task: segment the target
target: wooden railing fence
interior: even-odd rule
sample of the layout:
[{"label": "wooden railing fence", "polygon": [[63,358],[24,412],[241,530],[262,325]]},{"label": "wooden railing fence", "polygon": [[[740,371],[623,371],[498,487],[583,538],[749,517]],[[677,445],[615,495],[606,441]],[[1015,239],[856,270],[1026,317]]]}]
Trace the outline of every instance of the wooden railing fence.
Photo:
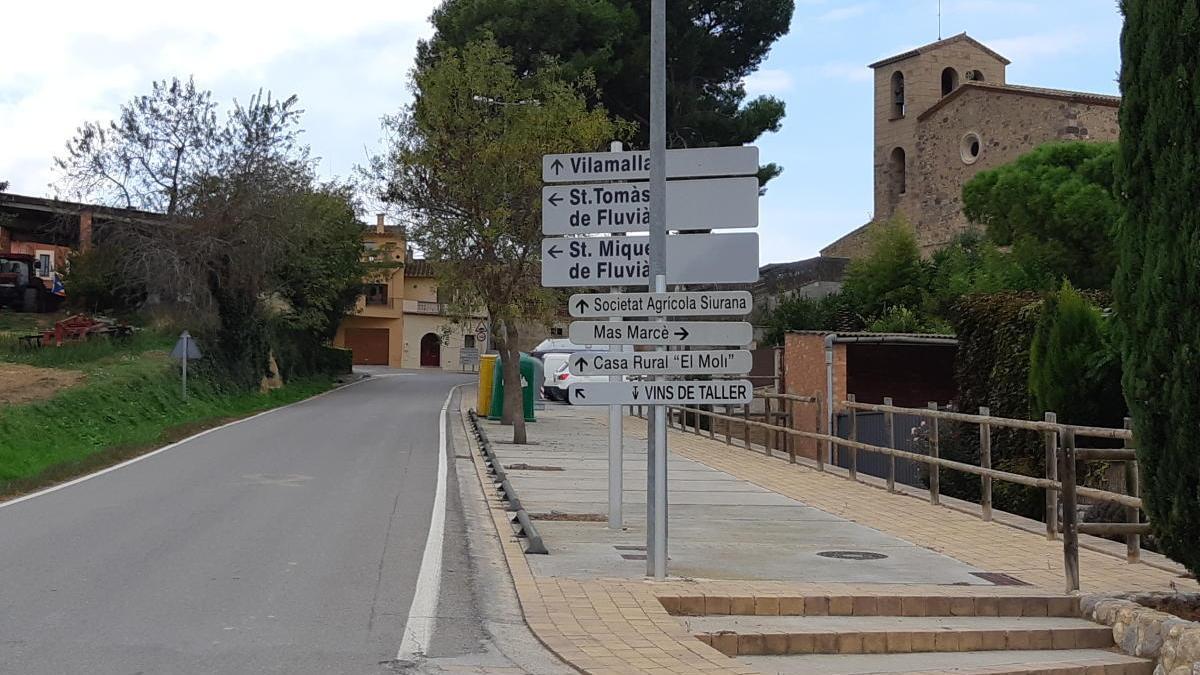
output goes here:
[{"label": "wooden railing fence", "polygon": [[[1120,429],[1057,423],[1054,413],[1047,413],[1044,421],[995,417],[983,406],[977,415],[941,409],[932,401],[927,408],[896,407],[888,397],[882,405],[857,402],[852,394],[840,407],[849,414],[849,438],[795,428],[798,404],[815,407],[815,418],[833,427],[834,415],[822,418],[821,400],[810,397],[756,391],[755,398],[764,401],[760,411],[754,412],[751,406],[723,406],[724,413],[697,407],[669,406],[668,425],[716,440],[716,421],[724,422],[724,442],[752,449],[751,429],[759,429],[765,454],[773,456],[776,450],[787,453],[789,462],[795,463],[798,438],[817,442],[816,465],[823,472],[838,451],[848,453],[848,479],[858,480],[858,451],[888,456],[887,490],[895,492],[897,457],[926,465],[930,503],[940,504],[940,473],[943,468],[980,476],[981,486],[980,515],[985,522],[993,519],[992,490],[994,481],[998,480],[1046,490],[1046,536],[1052,540],[1062,531],[1067,592],[1079,590],[1079,534],[1125,536],[1128,563],[1140,561],[1140,536],[1150,532],[1150,525],[1142,521],[1142,501],[1139,495],[1139,478],[1130,420]],[[992,431],[996,428],[1020,429],[1043,434],[1046,452],[1046,477],[1037,477],[992,468]],[[940,457],[939,421],[948,421],[978,425],[980,440],[980,466]],[[1123,462],[1127,494],[1078,485],[1077,463],[1081,461]],[[914,415],[928,421],[929,455],[896,449],[894,415]],[[1078,502],[1080,497],[1097,502],[1108,502],[1123,505],[1126,521],[1117,523],[1079,523]],[[858,440],[857,412],[883,413],[886,446],[868,444]],[[1078,448],[1077,438],[1122,440],[1123,448]],[[633,414],[644,418],[645,408],[634,405]],[[1059,524],[1060,494],[1062,517]]]}]

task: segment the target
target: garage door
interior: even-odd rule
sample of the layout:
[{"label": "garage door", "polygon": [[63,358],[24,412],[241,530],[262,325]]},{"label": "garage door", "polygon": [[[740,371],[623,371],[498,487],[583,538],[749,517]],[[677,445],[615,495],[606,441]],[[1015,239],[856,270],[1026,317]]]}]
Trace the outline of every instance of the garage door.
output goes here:
[{"label": "garage door", "polygon": [[389,365],[389,329],[370,328],[346,329],[346,346],[353,351],[353,363],[357,365]]}]

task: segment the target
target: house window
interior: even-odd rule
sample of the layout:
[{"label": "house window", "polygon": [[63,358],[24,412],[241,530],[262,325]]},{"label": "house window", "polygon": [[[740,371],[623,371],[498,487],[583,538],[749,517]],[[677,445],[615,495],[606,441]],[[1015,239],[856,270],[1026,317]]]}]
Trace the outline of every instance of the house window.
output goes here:
[{"label": "house window", "polygon": [[551,327],[549,331],[550,337],[557,337],[559,338],[564,337],[564,329],[560,326]]},{"label": "house window", "polygon": [[893,119],[905,117],[905,106],[904,74],[900,71],[896,71],[891,77],[892,86],[891,90],[892,94],[892,115]]},{"label": "house window", "polygon": [[363,293],[365,297],[365,301],[367,305],[388,305],[388,288],[386,284],[366,284]]},{"label": "house window", "polygon": [[941,82],[941,92],[944,97],[958,87],[958,81],[959,77],[957,71],[951,67],[947,67],[942,71]]},{"label": "house window", "polygon": [[898,196],[904,195],[906,191],[906,154],[903,148],[895,147],[891,154],[890,160],[894,189],[894,193]]},{"label": "house window", "polygon": [[471,349],[475,348],[476,344],[476,339],[474,335],[470,334],[463,335],[463,347],[467,349]]},{"label": "house window", "polygon": [[53,263],[53,253],[49,252],[38,251],[36,257],[36,275],[43,278],[50,278],[53,274],[54,270]]}]

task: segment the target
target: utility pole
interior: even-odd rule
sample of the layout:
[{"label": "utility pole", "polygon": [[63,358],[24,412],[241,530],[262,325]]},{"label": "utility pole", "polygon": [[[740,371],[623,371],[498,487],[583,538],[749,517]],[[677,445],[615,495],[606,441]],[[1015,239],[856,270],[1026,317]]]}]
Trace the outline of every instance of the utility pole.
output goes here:
[{"label": "utility pole", "polygon": [[[649,292],[666,292],[666,251],[667,239],[666,216],[666,0],[651,0],[650,89],[650,169]],[[654,405],[650,416],[648,440],[647,557],[647,574],[662,580],[667,574],[667,447],[666,408],[662,405]],[[658,347],[655,351],[664,351],[666,347]]]}]

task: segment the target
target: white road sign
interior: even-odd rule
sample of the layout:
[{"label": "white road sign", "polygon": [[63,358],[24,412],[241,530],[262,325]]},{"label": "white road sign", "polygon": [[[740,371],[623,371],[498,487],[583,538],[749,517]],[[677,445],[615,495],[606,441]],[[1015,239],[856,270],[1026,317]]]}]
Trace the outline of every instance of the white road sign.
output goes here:
[{"label": "white road sign", "polygon": [[752,294],[747,291],[700,291],[692,292],[573,294],[568,304],[571,317],[588,318],[605,318],[617,316],[632,317],[715,316],[748,315],[752,309]]},{"label": "white road sign", "polygon": [[[543,155],[543,181],[551,183],[600,181],[605,180],[648,180],[650,171],[650,153],[646,151],[555,154]],[[735,176],[755,176],[758,171],[758,148],[751,146],[736,146],[679,150],[668,150],[666,154],[667,178]]]},{"label": "white road sign", "polygon": [[[649,182],[548,186],[543,189],[542,225],[544,234],[552,235],[648,231],[650,226],[649,205]],[[720,229],[757,227],[759,212],[759,185],[756,177],[672,181],[667,184],[667,229]]]},{"label": "white road sign", "polygon": [[579,352],[571,354],[568,360],[570,372],[575,375],[688,375],[713,374],[748,374],[752,368],[752,354],[746,350],[709,350],[705,351],[590,352]]},{"label": "white road sign", "polygon": [[690,321],[663,322],[657,321],[575,321],[569,325],[569,339],[576,344],[619,345],[699,346],[742,346],[750,344],[753,339],[753,327],[747,322],[712,322]]},{"label": "white road sign", "polygon": [[[649,237],[615,237],[547,238],[542,241],[542,286],[550,287],[646,285],[649,280]],[[670,235],[667,239],[667,284],[724,283],[753,283],[759,279],[759,258],[758,237],[756,233]]]},{"label": "white road sign", "polygon": [[569,389],[569,402],[578,405],[627,405],[650,404],[685,405],[716,404],[739,405],[751,403],[753,396],[753,384],[748,380],[710,381],[592,382],[572,384]]}]

